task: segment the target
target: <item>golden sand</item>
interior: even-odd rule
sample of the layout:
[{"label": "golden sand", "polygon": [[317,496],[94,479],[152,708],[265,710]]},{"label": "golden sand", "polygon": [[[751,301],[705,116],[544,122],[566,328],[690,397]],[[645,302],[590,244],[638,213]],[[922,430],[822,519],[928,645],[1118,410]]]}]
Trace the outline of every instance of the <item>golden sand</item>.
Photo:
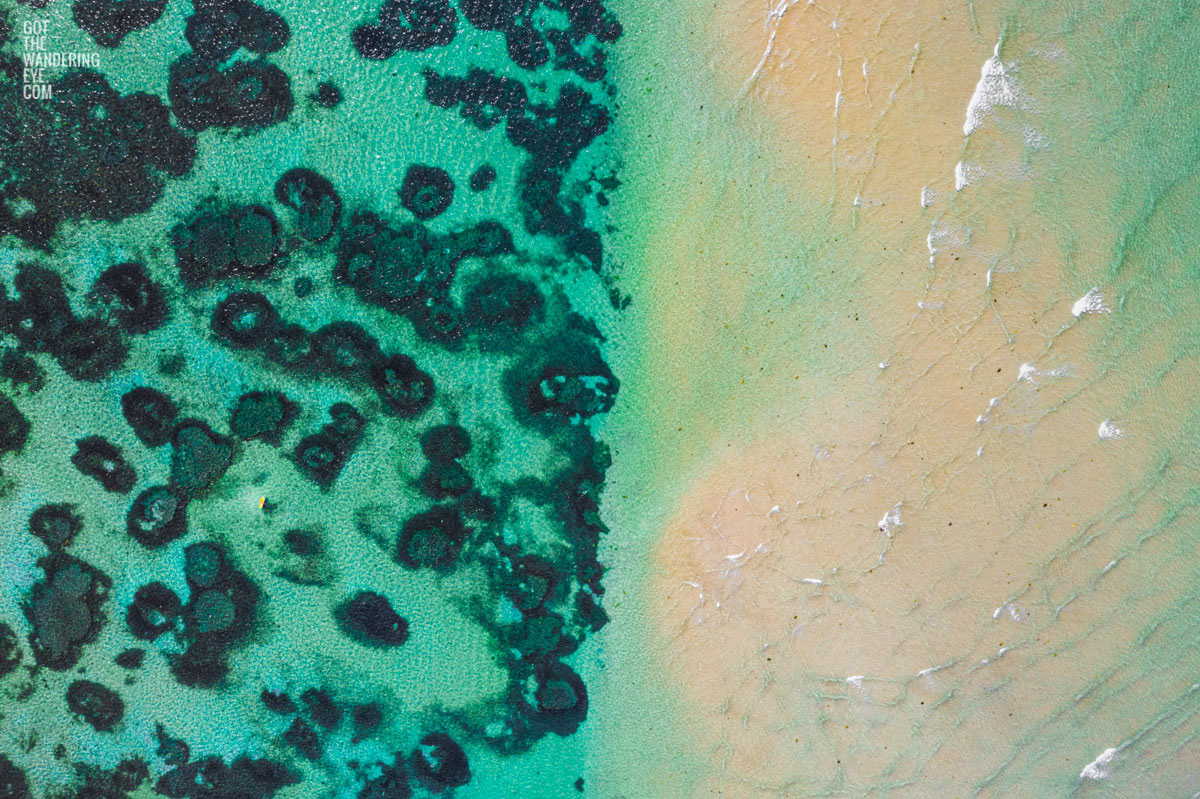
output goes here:
[{"label": "golden sand", "polygon": [[[1036,159],[996,122],[963,139],[966,106],[1001,30],[993,15],[960,3],[799,3],[775,8],[732,0],[707,17],[716,113],[761,146],[763,189],[695,180],[653,247],[662,263],[649,328],[660,333],[649,357],[650,380],[680,399],[662,410],[664,429],[678,427],[691,443],[664,457],[665,479],[690,480],[657,547],[652,587],[659,670],[686,703],[688,727],[706,774],[687,795],[735,797],[884,794],[901,796],[1044,795],[1033,785],[1075,780],[1090,760],[1151,724],[1147,687],[1127,654],[1179,594],[1138,591],[1144,580],[1187,580],[1185,565],[1169,561],[1177,535],[1152,536],[1174,498],[1154,495],[1182,465],[1163,462],[1150,431],[1164,419],[1184,420],[1198,369],[1171,352],[1167,334],[1146,333],[1126,369],[1097,365],[1123,309],[1073,316],[1072,304],[1103,278],[1118,233],[1105,228],[1116,184],[1099,177],[1077,205],[1045,213],[1044,196],[1067,191],[1039,181]],[[770,241],[772,226],[832,231],[795,262]],[[984,178],[956,192],[955,169],[960,160]],[[1120,698],[1088,706],[1087,693],[1107,694],[1114,680],[1126,682]],[[1053,57],[1026,67],[1033,78],[1053,79]],[[1196,521],[1187,509],[1168,523],[1175,532]],[[1185,738],[1178,755],[1197,755]]]}]

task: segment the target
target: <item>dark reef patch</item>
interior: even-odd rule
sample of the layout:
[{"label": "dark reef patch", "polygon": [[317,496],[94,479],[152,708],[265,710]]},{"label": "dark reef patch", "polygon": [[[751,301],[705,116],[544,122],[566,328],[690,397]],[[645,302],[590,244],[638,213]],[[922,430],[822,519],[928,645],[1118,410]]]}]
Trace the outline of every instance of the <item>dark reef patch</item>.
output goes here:
[{"label": "dark reef patch", "polygon": [[299,754],[307,760],[314,761],[320,759],[322,752],[321,744],[316,733],[310,725],[302,719],[296,718],[284,734],[284,740],[290,745],[296,749]]},{"label": "dark reef patch", "polygon": [[557,425],[581,421],[611,409],[619,384],[594,343],[581,335],[560,338],[553,346],[541,352],[532,353],[508,371],[505,377],[506,394],[519,421],[550,431]]},{"label": "dark reef patch", "polygon": [[444,169],[414,163],[408,168],[399,191],[401,204],[419,219],[428,220],[438,216],[446,210],[452,202],[455,188],[454,182]]},{"label": "dark reef patch", "polygon": [[186,499],[169,486],[157,486],[146,489],[137,496],[131,505],[126,517],[126,532],[145,547],[152,548],[159,547],[182,536],[187,530],[186,513]]},{"label": "dark reef patch", "polygon": [[132,670],[141,668],[144,663],[146,653],[144,649],[138,648],[131,648],[123,651],[114,658],[114,662],[122,668]]},{"label": "dark reef patch", "polygon": [[378,764],[379,773],[367,781],[356,795],[356,799],[409,799],[413,796],[413,792],[405,763],[399,756],[394,763],[390,765]]},{"label": "dark reef patch", "polygon": [[136,387],[125,393],[121,399],[122,415],[140,440],[149,447],[158,447],[168,442],[179,410],[172,399],[161,391],[148,387]]},{"label": "dark reef patch", "polygon": [[472,191],[477,192],[481,192],[486,190],[491,187],[497,176],[495,168],[488,164],[484,164],[476,169],[471,175],[469,179],[469,186]]},{"label": "dark reef patch", "polygon": [[211,757],[184,763],[163,774],[154,785],[154,792],[172,799],[269,799],[285,787],[299,783],[300,776],[275,761],[241,756],[228,765],[219,758]]},{"label": "dark reef patch", "polygon": [[271,341],[279,320],[279,313],[265,296],[256,292],[233,292],[220,302],[214,310],[211,325],[212,332],[225,344],[238,349],[255,348]]},{"label": "dark reef patch", "polygon": [[31,628],[30,647],[37,664],[59,672],[74,667],[82,655],[83,646],[95,640],[106,620],[101,610],[112,588],[112,581],[105,573],[79,559],[60,554],[53,554],[39,560],[38,564],[45,576],[33,586],[22,608]]},{"label": "dark reef patch", "polygon": [[329,693],[321,689],[311,688],[304,691],[300,697],[306,708],[308,715],[313,722],[326,731],[330,731],[337,727],[343,716],[343,711],[338,707]]},{"label": "dark reef patch", "polygon": [[571,735],[586,717],[588,705],[586,689],[582,680],[574,670],[559,661],[542,661],[534,667],[532,674],[521,683],[515,701],[517,709],[535,728],[563,736]]},{"label": "dark reef patch", "polygon": [[269,276],[276,266],[282,249],[280,224],[272,212],[263,206],[247,205],[219,211],[212,207],[198,211],[193,221],[175,228],[171,236],[181,278],[189,285],[201,285],[210,281],[233,278],[260,279]]},{"label": "dark reef patch", "polygon": [[408,622],[395,611],[387,598],[376,592],[360,592],[337,607],[334,615],[342,632],[357,643],[372,647],[393,647],[402,645],[408,640]]},{"label": "dark reef patch", "polygon": [[123,365],[128,353],[128,345],[117,326],[96,317],[76,318],[71,309],[61,277],[51,269],[35,264],[21,263],[12,282],[19,293],[18,299],[4,298],[0,311],[0,329],[16,338],[21,347],[27,350],[52,355],[71,379],[83,381],[101,380]]},{"label": "dark reef patch", "polygon": [[324,108],[333,108],[337,106],[341,103],[343,98],[341,90],[334,84],[329,82],[321,82],[318,87],[312,98],[318,105]]},{"label": "dark reef patch", "polygon": [[434,732],[423,737],[418,748],[411,755],[410,762],[413,773],[417,780],[427,789],[434,792],[440,792],[467,784],[471,778],[469,762],[464,749],[446,733]]},{"label": "dark reef patch", "polygon": [[278,67],[264,60],[237,62],[227,68],[221,68],[217,63],[196,55],[187,55],[171,64],[168,91],[172,109],[184,127],[197,132],[213,127],[227,129],[235,128],[262,129],[280,123],[290,115],[294,104],[288,76]]},{"label": "dark reef patch", "polygon": [[396,556],[398,562],[411,569],[428,568],[437,571],[445,571],[453,567],[461,552],[470,531],[465,525],[460,511],[455,508],[438,506],[414,516],[404,523],[397,541]]},{"label": "dark reef patch", "polygon": [[0,394],[0,454],[12,452],[19,452],[23,449],[26,442],[32,425],[7,395]]},{"label": "dark reef patch", "polygon": [[11,627],[5,623],[0,622],[0,679],[13,672],[21,661],[22,653],[18,640],[17,635]]},{"label": "dark reef patch", "polygon": [[300,471],[322,489],[327,489],[332,485],[361,439],[366,420],[355,408],[346,403],[336,403],[329,411],[331,421],[318,432],[302,439],[295,449],[293,460]]},{"label": "dark reef patch", "polygon": [[126,35],[134,31],[151,25],[160,18],[166,5],[166,0],[74,0],[72,11],[75,22],[82,29],[100,46],[111,48],[119,46]]},{"label": "dark reef patch", "polygon": [[29,787],[25,773],[4,754],[0,754],[0,795],[6,799],[32,799],[33,795]]},{"label": "dark reef patch", "polygon": [[363,25],[355,29],[352,35],[352,43],[362,57],[375,60],[387,59],[399,51],[419,51],[450,44],[457,33],[457,14],[446,0],[385,0],[376,25]]},{"label": "dark reef patch", "polygon": [[299,413],[299,406],[287,398],[283,393],[275,391],[262,392],[256,391],[242,395],[238,400],[232,412],[230,426],[234,435],[245,440],[259,439],[278,446],[284,432],[291,424]]},{"label": "dark reef patch", "polygon": [[291,715],[299,711],[294,702],[288,697],[286,693],[266,690],[264,690],[260,696],[263,705],[269,710],[274,713],[282,715]]},{"label": "dark reef patch", "polygon": [[229,670],[227,657],[230,649],[243,641],[252,627],[262,594],[259,587],[244,573],[232,567],[221,547],[210,542],[190,546],[185,553],[185,570],[190,590],[189,602],[183,607],[184,626],[180,638],[187,648],[182,654],[170,656],[172,674],[181,685],[197,688],[212,688],[224,682]]},{"label": "dark reef patch", "polygon": [[298,233],[304,239],[316,242],[324,241],[332,235],[340,220],[342,205],[341,199],[330,181],[313,170],[301,168],[296,168],[284,173],[275,184],[274,193],[276,200],[296,212]]},{"label": "dark reef patch", "polygon": [[39,539],[52,551],[59,551],[67,547],[82,530],[83,522],[78,513],[75,505],[68,503],[53,503],[40,506],[31,515],[29,521],[29,531]]},{"label": "dark reef patch", "polygon": [[66,702],[69,709],[80,717],[98,732],[110,732],[124,716],[124,703],[116,692],[98,683],[87,680],[75,680],[68,687],[66,693]]},{"label": "dark reef patch", "polygon": [[142,264],[135,262],[125,262],[107,268],[97,279],[92,289],[92,294],[105,308],[118,327],[128,334],[144,334],[160,327],[167,319],[168,309],[162,287],[152,281]]},{"label": "dark reef patch", "polygon": [[6,178],[0,185],[0,235],[13,234],[29,245],[45,249],[61,223],[76,220],[118,221],[147,210],[162,196],[165,178],[180,178],[190,172],[196,154],[194,141],[172,126],[167,109],[158,98],[146,93],[118,94],[102,75],[90,70],[70,70],[54,84],[55,102],[49,103],[23,101],[15,89],[0,106],[0,128],[23,131],[23,135],[0,137],[0,163],[6,164]]},{"label": "dark reef patch", "polygon": [[290,39],[290,30],[283,17],[248,0],[193,0],[195,12],[188,17],[184,33],[186,40],[198,56],[217,62],[226,61],[242,48],[262,56],[282,49]]},{"label": "dark reef patch", "polygon": [[94,479],[102,485],[107,492],[127,494],[136,482],[136,474],[132,466],[124,457],[121,449],[101,436],[89,436],[76,441],[76,451],[71,457],[71,463],[83,474]]},{"label": "dark reef patch", "polygon": [[393,355],[372,365],[370,371],[371,383],[388,413],[405,419],[414,418],[426,410],[432,402],[435,391],[432,377],[417,366],[411,357],[403,355]]},{"label": "dark reef patch", "polygon": [[233,462],[235,453],[233,440],[215,433],[206,423],[195,419],[186,419],[176,425],[171,435],[172,452],[170,485],[182,495],[189,498],[201,496],[216,483]]},{"label": "dark reef patch", "polygon": [[161,582],[152,582],[138,589],[126,613],[126,622],[132,634],[140,640],[152,641],[160,635],[175,628],[176,622],[182,611],[182,603],[177,594]]},{"label": "dark reef patch", "polygon": [[[124,799],[149,793],[179,799],[268,799],[281,791],[381,799],[453,794],[483,768],[526,768],[516,756],[547,735],[572,736],[588,716],[586,639],[606,625],[600,498],[612,458],[594,433],[620,389],[601,334],[623,304],[602,238],[618,155],[603,150],[616,95],[606,76],[608,48],[622,30],[601,0],[383,0],[376,17],[340,33],[350,61],[304,52],[319,20],[291,19],[250,0],[197,0],[164,15],[165,0],[72,0],[75,23],[106,49],[164,35],[190,49],[168,66],[165,102],[152,93],[120,94],[96,71],[54,73],[55,103],[0,101],[0,124],[27,134],[0,142],[0,236],[18,249],[0,295],[0,376],[13,390],[0,396],[0,455],[30,532],[19,548],[42,572],[18,602],[25,619],[0,620],[0,675],[13,691],[48,692],[21,766],[54,758],[70,778],[48,791],[65,799]],[[403,697],[380,662],[428,669],[426,644],[441,634],[432,612],[448,602],[483,634],[462,639],[503,673],[494,694],[444,706],[435,680]],[[139,714],[165,669],[176,683],[169,694],[201,717],[148,724]],[[99,733],[119,733],[123,721],[143,739],[141,752],[127,733],[92,735],[103,760],[52,740],[43,724],[88,724]],[[252,739],[218,759],[194,731],[212,728],[218,703],[232,740]],[[0,11],[0,82],[20,83],[14,33]],[[0,797],[33,798],[23,770],[0,754]],[[61,469],[75,439],[78,498],[56,481],[39,491],[40,469]],[[363,98],[398,117],[377,129],[352,118]],[[436,147],[408,140],[414,134],[439,136]],[[123,509],[128,539],[111,535]],[[72,671],[48,683],[44,670]]]}]

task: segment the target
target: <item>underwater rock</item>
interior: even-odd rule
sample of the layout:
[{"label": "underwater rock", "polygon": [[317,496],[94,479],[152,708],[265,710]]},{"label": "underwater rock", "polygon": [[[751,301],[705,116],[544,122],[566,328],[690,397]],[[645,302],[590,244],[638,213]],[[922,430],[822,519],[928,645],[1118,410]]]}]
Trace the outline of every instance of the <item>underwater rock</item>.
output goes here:
[{"label": "underwater rock", "polygon": [[31,533],[42,541],[52,551],[59,551],[67,547],[82,530],[82,519],[77,512],[76,506],[69,503],[54,503],[41,506],[32,513],[29,520],[29,528]]},{"label": "underwater rock", "polygon": [[401,418],[410,419],[420,415],[431,405],[435,391],[432,377],[418,367],[413,359],[405,355],[392,355],[372,365],[370,371],[371,384],[383,403],[385,411]]},{"label": "underwater rock", "polygon": [[469,179],[469,186],[472,191],[477,193],[487,190],[493,183],[498,175],[495,168],[488,164],[484,164],[477,168],[471,175]]},{"label": "underwater rock", "polygon": [[443,463],[457,460],[466,456],[470,451],[472,445],[470,435],[467,430],[458,425],[452,424],[433,425],[421,435],[420,442],[421,449],[426,458],[432,462]]},{"label": "underwater rock", "polygon": [[313,332],[309,338],[311,352],[308,361],[309,368],[320,373],[341,377],[348,377],[365,374],[370,366],[380,358],[379,343],[359,325],[349,322],[332,322]]},{"label": "underwater rock", "polygon": [[197,132],[213,127],[228,129],[234,128],[261,129],[280,123],[290,115],[294,103],[290,88],[290,79],[280,68],[263,60],[236,62],[224,70],[218,63],[191,53],[177,60],[170,67],[168,91],[172,109],[184,128]]},{"label": "underwater rock", "polygon": [[352,709],[352,721],[355,732],[351,742],[356,743],[372,736],[381,726],[383,719],[383,713],[381,707],[375,701],[363,704],[357,705]]},{"label": "underwater rock", "polygon": [[46,578],[35,583],[22,609],[32,628],[29,638],[32,653],[37,664],[58,671],[68,670],[78,662],[84,645],[96,640],[105,621],[101,609],[112,587],[112,581],[105,573],[79,559],[60,554],[53,554],[37,561]]},{"label": "underwater rock", "polygon": [[316,733],[309,724],[300,718],[296,718],[284,734],[284,740],[290,745],[294,747],[301,756],[311,761],[320,759],[322,752],[321,745]]},{"label": "underwater rock", "polygon": [[136,648],[132,648],[123,651],[117,655],[114,659],[115,664],[125,669],[136,669],[141,668],[144,663],[146,653],[144,649]]},{"label": "underwater rock", "polygon": [[266,690],[264,690],[260,696],[261,701],[267,709],[274,713],[282,715],[290,715],[299,711],[294,702],[288,697],[286,693]]},{"label": "underwater rock", "polygon": [[87,680],[75,680],[68,687],[66,693],[66,701],[69,709],[85,721],[98,732],[107,732],[112,730],[124,716],[124,703],[116,692],[98,683]]},{"label": "underwater rock", "polygon": [[220,758],[212,757],[180,765],[162,775],[154,786],[155,793],[175,799],[269,799],[285,787],[299,783],[301,777],[274,761],[241,756],[227,766]]},{"label": "underwater rock", "polygon": [[73,17],[77,25],[87,33],[99,46],[111,48],[119,46],[124,37],[131,32],[151,25],[160,18],[166,5],[166,0],[75,0],[72,7]]},{"label": "underwater rock", "polygon": [[542,661],[535,667],[531,676],[524,680],[515,694],[515,703],[520,712],[537,728],[562,736],[571,735],[587,716],[588,701],[585,685],[573,669],[557,660]]},{"label": "underwater rock", "polygon": [[30,432],[31,426],[27,419],[7,396],[0,394],[0,454],[11,452],[20,452],[23,448]]},{"label": "underwater rock", "polygon": [[136,473],[124,457],[120,448],[100,436],[89,436],[76,441],[76,451],[71,457],[71,462],[81,473],[94,479],[108,491],[114,493],[128,493],[136,482]]},{"label": "underwater rock", "polygon": [[539,289],[532,282],[513,275],[498,274],[488,276],[477,282],[468,290],[464,304],[465,316],[471,331],[478,339],[481,349],[490,350],[511,351],[520,345],[520,334],[532,323],[539,322],[544,316],[545,301]]},{"label": "underwater rock", "polygon": [[318,85],[317,90],[313,96],[314,101],[320,106],[324,108],[333,108],[340,104],[343,98],[341,90],[335,85],[329,82],[323,82]]},{"label": "underwater rock", "polygon": [[186,497],[195,497],[203,494],[216,483],[234,461],[234,448],[232,440],[216,433],[204,422],[192,418],[179,423],[172,432],[171,486]]},{"label": "underwater rock", "polygon": [[436,501],[460,498],[469,492],[473,488],[474,482],[470,474],[461,464],[452,461],[431,463],[421,473],[418,483],[424,495]]},{"label": "underwater rock", "polygon": [[421,51],[434,47],[447,45],[454,39],[457,29],[457,14],[446,0],[385,0],[379,14],[379,25],[363,25],[355,29],[352,35],[352,43],[362,57],[375,60],[387,59],[399,51]]},{"label": "underwater rock", "polygon": [[29,787],[25,773],[5,755],[0,754],[0,796],[4,799],[33,799],[33,795]]},{"label": "underwater rock", "polygon": [[144,334],[160,327],[166,321],[168,309],[162,287],[152,281],[142,264],[135,262],[125,262],[109,267],[98,277],[91,290],[91,295],[104,305],[109,315],[124,332],[131,334]]},{"label": "underwater rock", "polygon": [[171,672],[182,686],[211,689],[222,683],[229,673],[228,652],[248,635],[254,621],[262,591],[245,574],[229,566],[224,552],[215,544],[206,541],[185,550],[185,573],[191,589],[191,597],[183,609],[184,627],[182,638],[188,646],[182,655],[171,656]]},{"label": "underwater rock", "polygon": [[372,647],[396,647],[404,644],[408,638],[408,622],[394,611],[388,599],[378,593],[362,591],[336,608],[334,615],[342,632],[348,637],[361,644]]},{"label": "underwater rock", "polygon": [[341,721],[343,714],[342,710],[336,705],[328,692],[314,688],[309,688],[302,693],[300,698],[307,708],[308,714],[312,721],[322,728],[328,731],[333,730]]},{"label": "underwater rock", "polygon": [[395,762],[391,765],[379,765],[380,773],[367,781],[356,795],[356,799],[410,799],[413,795],[406,766],[402,757],[397,757]]},{"label": "underwater rock", "polygon": [[578,422],[611,409],[620,384],[601,356],[597,346],[580,335],[559,338],[552,346],[531,355],[508,371],[504,379],[506,393],[518,419],[545,430],[552,430],[555,425]]},{"label": "underwater rock", "polygon": [[436,571],[445,571],[453,567],[464,546],[469,532],[458,509],[439,506],[414,516],[404,523],[397,541],[396,560],[410,569],[429,568]]},{"label": "underwater rock", "polygon": [[[0,104],[0,119],[5,129],[23,131],[23,135],[0,138],[0,159],[12,172],[0,189],[0,234],[13,234],[30,246],[45,249],[61,223],[68,221],[87,220],[115,222],[146,211],[161,198],[166,178],[179,178],[190,172],[196,154],[195,141],[172,126],[167,107],[151,93],[134,93],[122,96],[110,86],[104,76],[89,69],[75,69],[54,81],[54,103],[33,103],[20,100],[19,92]],[[29,211],[17,215],[12,208],[31,207]]]},{"label": "underwater rock", "polygon": [[226,61],[241,48],[260,55],[265,55],[282,49],[290,39],[290,30],[284,18],[277,13],[247,0],[201,0],[193,4],[196,12],[188,17],[184,32],[186,40],[198,56],[216,62]]},{"label": "underwater rock", "polygon": [[298,585],[327,585],[332,578],[334,571],[332,562],[316,533],[301,529],[292,529],[284,533],[282,544],[273,554],[273,573]]},{"label": "underwater rock", "polygon": [[138,495],[131,505],[126,517],[126,532],[146,548],[157,548],[182,536],[187,531],[186,512],[186,499],[173,488],[166,486],[156,486],[147,489]]},{"label": "underwater rock", "polygon": [[260,347],[269,341],[279,322],[279,313],[265,296],[256,292],[239,291],[227,295],[214,309],[211,325],[212,330],[219,340],[236,349],[247,349]]},{"label": "underwater rock", "polygon": [[336,479],[360,440],[365,423],[364,417],[355,409],[346,403],[338,403],[330,408],[331,422],[323,427],[320,432],[310,435],[301,440],[294,451],[293,460],[302,473],[322,489],[328,489]]},{"label": "underwater rock", "polygon": [[160,635],[173,629],[182,611],[182,603],[177,594],[165,584],[156,581],[142,586],[136,591],[133,601],[127,610],[126,621],[132,634],[138,639],[152,641]]},{"label": "underwater rock", "polygon": [[212,281],[236,278],[255,280],[269,276],[278,264],[282,249],[280,224],[271,210],[259,205],[235,206],[223,212],[212,210],[201,213],[188,225],[180,225],[172,230],[171,239],[180,276],[190,286],[203,285]]},{"label": "underwater rock", "polygon": [[427,789],[434,792],[440,792],[467,784],[472,779],[467,757],[464,749],[448,735],[440,732],[434,732],[423,737],[418,748],[411,755],[410,762],[413,773],[419,782]]},{"label": "underwater rock", "polygon": [[162,392],[148,387],[137,387],[125,393],[121,399],[122,414],[139,439],[148,446],[157,447],[167,443],[179,411],[171,398]]},{"label": "underwater rock", "polygon": [[435,218],[445,211],[452,202],[455,186],[448,173],[441,168],[418,164],[409,165],[403,180],[399,193],[401,204],[419,219],[424,220]]},{"label": "underwater rock", "polygon": [[[21,661],[22,653],[15,631],[7,624],[0,620],[0,679],[13,672]],[[0,789],[3,787],[2,777],[0,777]],[[0,767],[0,775],[4,769]],[[0,795],[3,796],[2,789]]]},{"label": "underwater rock", "polygon": [[325,241],[332,235],[340,220],[342,201],[330,181],[311,169],[295,168],[284,173],[275,184],[274,193],[276,200],[297,213],[297,229],[302,238],[316,242]]},{"label": "underwater rock", "polygon": [[439,74],[429,69],[422,73],[426,83],[425,97],[433,105],[447,110],[460,105],[460,115],[479,129],[485,131],[492,129],[512,115],[522,111],[528,103],[525,87],[520,81],[501,76],[477,67],[472,67],[463,78]]}]

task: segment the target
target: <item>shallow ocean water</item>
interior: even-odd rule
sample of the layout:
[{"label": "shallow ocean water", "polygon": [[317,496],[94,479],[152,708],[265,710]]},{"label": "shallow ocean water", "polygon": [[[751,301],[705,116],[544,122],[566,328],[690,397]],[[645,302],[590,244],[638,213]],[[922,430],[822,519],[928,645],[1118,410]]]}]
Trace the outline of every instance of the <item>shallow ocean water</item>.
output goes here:
[{"label": "shallow ocean water", "polygon": [[[0,148],[3,305],[0,536],[0,797],[459,797],[1194,796],[1200,789],[1196,625],[1197,184],[1200,14],[1192,3],[817,2],[409,3],[55,2],[9,6],[0,120],[13,135]],[[45,21],[49,52],[98,53],[104,89],[49,69],[53,101],[21,100],[24,23]],[[88,34],[76,22],[99,9],[138,20],[113,48],[117,16]],[[121,403],[138,386],[163,392],[153,413]]]}]

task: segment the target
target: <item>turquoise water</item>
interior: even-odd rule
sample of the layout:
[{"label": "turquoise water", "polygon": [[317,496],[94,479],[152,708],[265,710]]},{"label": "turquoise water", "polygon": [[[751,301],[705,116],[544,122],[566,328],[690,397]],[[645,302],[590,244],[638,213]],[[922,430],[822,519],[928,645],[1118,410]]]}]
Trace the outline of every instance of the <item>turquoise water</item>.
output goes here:
[{"label": "turquoise water", "polygon": [[[388,25],[354,38],[381,19],[378,3],[55,3],[44,8],[6,7],[4,129],[21,133],[3,147],[6,421],[0,608],[0,795],[23,796],[355,797],[581,795],[586,789],[588,688],[603,667],[594,635],[606,622],[598,505],[609,457],[596,432],[619,387],[600,352],[622,304],[600,238],[616,165],[602,138],[613,106],[603,57],[621,29],[600,4],[473,10],[479,28],[444,2],[388,5]],[[100,55],[85,79],[55,67],[31,78],[18,59],[38,50]],[[54,86],[49,100],[22,98],[26,82]]]}]

